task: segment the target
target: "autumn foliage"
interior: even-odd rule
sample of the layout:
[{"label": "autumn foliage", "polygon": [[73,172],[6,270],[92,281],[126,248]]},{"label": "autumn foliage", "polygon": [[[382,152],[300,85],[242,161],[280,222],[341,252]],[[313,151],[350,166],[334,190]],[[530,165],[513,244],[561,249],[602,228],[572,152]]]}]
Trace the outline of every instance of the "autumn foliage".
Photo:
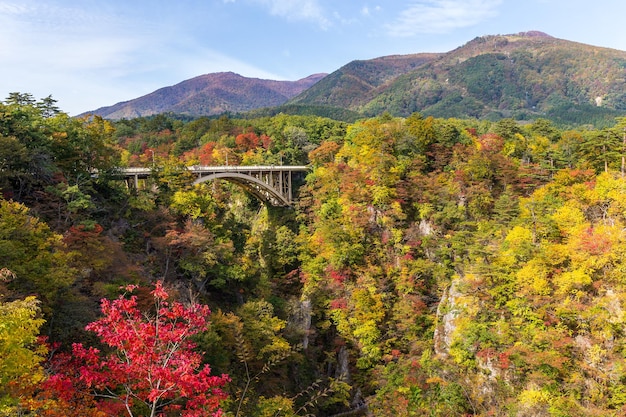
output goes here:
[{"label": "autumn foliage", "polygon": [[[165,115],[116,122],[114,137],[107,122],[53,116],[13,100],[0,108],[0,193],[11,200],[0,200],[0,295],[0,375],[0,415],[77,416],[297,416],[374,415],[378,417],[415,416],[626,416],[626,118],[618,119],[615,128],[565,130],[544,119],[483,121],[425,117],[417,113],[405,118],[387,114],[349,124],[315,116],[279,115],[259,118],[178,120]],[[187,166],[196,165],[309,165],[307,177],[293,176],[294,208],[265,207],[241,184],[220,180],[194,185]],[[175,303],[160,282],[149,289],[126,284],[153,282],[156,277],[172,283],[215,311],[207,327],[208,307]],[[151,166],[151,176],[128,189],[108,167]],[[40,344],[39,334],[49,335],[49,345]]]},{"label": "autumn foliage", "polygon": [[168,294],[161,282],[157,282],[155,289],[151,293],[155,309],[153,315],[143,314],[138,307],[137,295],[132,295],[135,285],[126,287],[130,297],[123,295],[112,301],[103,298],[101,305],[103,317],[87,326],[87,330],[94,332],[103,344],[103,350],[93,347],[86,347],[79,343],[73,344],[71,358],[62,356],[55,361],[60,370],[46,382],[48,391],[56,392],[60,400],[67,406],[77,400],[92,397],[95,409],[109,414],[134,416],[147,415],[217,416],[222,414],[218,402],[226,397],[221,388],[228,380],[227,376],[212,376],[210,366],[202,363],[202,355],[194,350],[195,345],[190,338],[205,329],[210,312],[207,306],[195,305],[185,306],[178,302],[168,302]]}]

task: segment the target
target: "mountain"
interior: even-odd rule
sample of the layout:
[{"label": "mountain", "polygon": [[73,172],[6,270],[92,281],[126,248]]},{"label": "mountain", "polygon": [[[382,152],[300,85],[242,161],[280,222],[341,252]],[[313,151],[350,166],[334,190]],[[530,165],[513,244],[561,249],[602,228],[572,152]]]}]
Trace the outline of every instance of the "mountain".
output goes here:
[{"label": "mountain", "polygon": [[202,75],[182,82],[172,86],[162,88],[142,97],[98,109],[87,113],[96,114],[108,119],[132,118],[152,115],[167,112],[185,114],[193,116],[221,114],[227,112],[245,112],[257,108],[278,106],[316,83],[327,74],[315,74],[296,81],[278,81],[244,77],[232,72],[223,72]]},{"label": "mountain", "polygon": [[264,80],[243,77],[232,72],[207,74],[161,89],[142,97],[91,112],[110,119],[130,118],[168,112],[197,116],[229,113],[272,114],[280,112],[323,115],[347,121],[387,113],[396,116],[407,116],[415,112],[438,117],[476,118],[494,120],[505,118],[525,119],[548,118],[561,125],[606,124],[626,111],[626,52],[559,39],[538,31],[506,35],[491,35],[478,37],[447,53],[424,53],[388,56],[367,60],[352,61],[330,74],[316,74],[295,82]]},{"label": "mountain", "polygon": [[377,91],[394,80],[399,76],[415,70],[423,65],[436,59],[440,54],[421,53],[423,54],[385,56],[369,60],[362,60],[352,61],[324,78],[315,86],[303,92],[295,98],[288,102],[291,104],[324,105],[348,109],[357,110],[375,96]]},{"label": "mountain", "polygon": [[385,58],[367,61],[354,61],[327,76],[319,83],[290,100],[288,104],[342,106],[367,116],[372,116],[386,112],[398,116],[407,116],[416,111],[438,117],[471,117],[491,119],[510,117],[521,119],[544,117],[563,123],[591,123],[599,119],[610,119],[626,111],[626,52],[558,39],[541,32],[532,31],[510,35],[495,35],[479,37],[452,51],[437,55],[412,56],[424,62],[395,77],[393,73],[388,73],[388,77],[377,67]]}]

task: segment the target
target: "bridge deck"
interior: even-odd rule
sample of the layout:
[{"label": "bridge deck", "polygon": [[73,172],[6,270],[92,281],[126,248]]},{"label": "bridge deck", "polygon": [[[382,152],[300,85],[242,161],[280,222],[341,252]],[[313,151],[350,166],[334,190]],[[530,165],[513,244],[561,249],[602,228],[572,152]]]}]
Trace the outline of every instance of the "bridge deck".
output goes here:
[{"label": "bridge deck", "polygon": [[[264,166],[260,165],[246,166],[207,166],[195,165],[186,168],[191,172],[197,174],[203,174],[226,173],[230,172],[237,173],[268,172],[305,172],[311,169],[307,166],[286,166],[276,165]],[[146,178],[152,174],[154,168],[138,167],[128,167],[126,168],[121,168],[120,171],[125,177],[140,178]]]},{"label": "bridge deck", "polygon": [[[242,186],[262,200],[277,206],[287,206],[293,203],[292,187],[292,173],[297,172],[307,172],[310,168],[306,166],[277,166],[273,165],[267,166],[206,166],[195,165],[186,168],[197,177],[195,184],[210,180],[224,179],[237,183]],[[134,180],[135,189],[138,187],[138,180],[147,178],[155,172],[153,168],[138,167],[120,168],[120,172],[127,181]]]}]

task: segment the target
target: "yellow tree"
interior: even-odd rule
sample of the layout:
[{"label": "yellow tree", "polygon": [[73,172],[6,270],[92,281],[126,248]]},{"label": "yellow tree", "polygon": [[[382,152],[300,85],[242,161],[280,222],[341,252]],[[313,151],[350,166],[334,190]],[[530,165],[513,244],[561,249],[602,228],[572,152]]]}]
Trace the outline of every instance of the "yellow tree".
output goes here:
[{"label": "yellow tree", "polygon": [[36,298],[31,296],[24,299],[10,302],[0,302],[0,416],[7,415],[17,415],[17,409],[19,398],[19,392],[38,383],[45,377],[40,365],[47,351],[45,345],[38,342],[39,331],[44,321],[40,316],[40,310]]},{"label": "yellow tree", "polygon": [[60,294],[75,282],[76,271],[68,266],[72,256],[67,252],[61,236],[51,231],[47,224],[34,216],[26,206],[16,202],[0,199],[0,265],[12,271],[15,277],[6,284],[12,298],[19,298],[27,295],[36,294],[42,302],[42,309],[45,314],[49,314]]}]

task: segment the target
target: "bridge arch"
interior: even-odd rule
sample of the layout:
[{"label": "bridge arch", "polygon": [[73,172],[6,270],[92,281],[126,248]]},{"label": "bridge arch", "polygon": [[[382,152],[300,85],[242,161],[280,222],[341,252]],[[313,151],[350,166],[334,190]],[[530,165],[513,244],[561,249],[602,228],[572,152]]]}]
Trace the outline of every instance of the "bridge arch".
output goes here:
[{"label": "bridge arch", "polygon": [[[217,179],[223,179],[237,184],[264,202],[277,206],[289,206],[294,202],[293,191],[293,174],[298,173],[304,173],[311,169],[307,166],[201,166],[196,165],[185,168],[197,177],[193,184],[200,184],[200,183]],[[136,167],[130,167],[119,170],[121,174],[125,179],[130,188],[133,184],[135,188],[139,188],[139,179],[146,179],[154,173],[154,168]]]},{"label": "bridge arch", "polygon": [[292,202],[291,199],[291,184],[289,184],[289,195],[284,195],[265,182],[253,176],[237,172],[221,172],[219,173],[213,173],[199,178],[194,181],[194,184],[198,184],[218,179],[224,179],[240,186],[262,201],[275,206],[290,206]]}]

